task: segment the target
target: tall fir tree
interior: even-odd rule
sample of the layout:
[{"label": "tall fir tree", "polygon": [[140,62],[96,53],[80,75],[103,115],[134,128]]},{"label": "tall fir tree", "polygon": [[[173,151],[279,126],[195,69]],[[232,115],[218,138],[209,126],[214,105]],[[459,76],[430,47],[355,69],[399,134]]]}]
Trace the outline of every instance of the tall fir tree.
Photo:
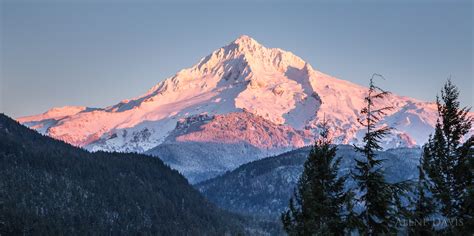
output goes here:
[{"label": "tall fir tree", "polygon": [[320,136],[313,146],[307,159],[304,165],[304,170],[298,182],[294,195],[290,200],[289,209],[280,216],[285,230],[290,235],[343,235],[346,229],[347,224],[346,219],[346,213],[351,211],[350,200],[351,192],[344,192],[345,177],[338,176],[339,167],[341,158],[336,158],[337,147],[332,144],[327,124],[324,122]]},{"label": "tall fir tree", "polygon": [[357,185],[358,194],[355,199],[358,204],[362,206],[362,211],[359,213],[358,218],[360,223],[359,232],[364,235],[373,235],[388,234],[396,232],[400,206],[400,199],[398,193],[404,193],[408,188],[402,183],[391,184],[386,181],[382,167],[383,160],[377,158],[376,151],[382,150],[380,143],[382,139],[391,131],[391,127],[377,125],[387,111],[391,110],[392,106],[376,107],[377,100],[382,100],[388,96],[389,92],[377,87],[374,83],[374,79],[382,75],[375,74],[370,78],[368,93],[365,99],[366,106],[361,111],[361,117],[358,122],[367,129],[363,139],[364,145],[361,147],[354,145],[356,151],[363,154],[364,159],[356,159],[356,165],[352,175]]},{"label": "tall fir tree", "polygon": [[418,182],[417,182],[415,195],[414,208],[413,212],[411,215],[409,222],[409,235],[413,235],[428,236],[434,234],[433,221],[432,217],[435,212],[433,208],[434,208],[434,203],[432,198],[429,192],[429,184],[426,178],[425,173],[423,167],[423,159],[420,159],[420,165],[418,166],[419,174]]},{"label": "tall fir tree", "polygon": [[436,199],[441,206],[439,210],[446,219],[447,226],[444,230],[447,234],[466,232],[468,223],[473,217],[471,209],[467,209],[472,205],[472,191],[473,173],[470,164],[472,160],[473,137],[468,138],[466,142],[462,144],[462,139],[468,134],[472,126],[473,118],[469,116],[470,108],[461,108],[458,100],[459,96],[459,91],[455,85],[448,79],[441,92],[441,99],[437,98],[437,107],[439,116],[434,133],[429,139],[423,150],[424,167],[432,183],[430,189]]}]

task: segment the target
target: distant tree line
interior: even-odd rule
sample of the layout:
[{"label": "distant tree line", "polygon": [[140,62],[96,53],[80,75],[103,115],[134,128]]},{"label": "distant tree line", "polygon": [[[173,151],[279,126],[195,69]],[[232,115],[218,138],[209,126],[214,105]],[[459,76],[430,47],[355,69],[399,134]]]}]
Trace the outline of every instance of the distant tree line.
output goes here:
[{"label": "distant tree line", "polygon": [[[470,108],[462,108],[458,100],[459,92],[449,79],[441,90],[441,98],[437,98],[437,108],[439,117],[434,132],[424,146],[419,166],[418,180],[390,183],[384,177],[383,159],[378,158],[376,151],[381,150],[380,142],[391,131],[391,127],[377,125],[391,107],[377,107],[377,101],[386,98],[390,93],[374,85],[374,79],[380,75],[374,74],[371,79],[359,122],[366,130],[362,146],[354,146],[355,150],[363,154],[363,158],[359,158],[349,174],[345,176],[338,176],[340,157],[336,157],[337,148],[331,141],[327,122],[323,122],[320,137],[316,141],[304,165],[304,169],[288,208],[281,216],[284,229],[289,235],[346,235],[352,233],[358,233],[362,235],[391,235],[399,233],[411,235],[469,235],[474,233],[474,191],[473,178],[474,166],[473,153],[474,136],[469,137],[463,142],[472,125],[473,117],[469,116]],[[355,188],[344,188],[346,182],[350,177],[356,184]]]}]

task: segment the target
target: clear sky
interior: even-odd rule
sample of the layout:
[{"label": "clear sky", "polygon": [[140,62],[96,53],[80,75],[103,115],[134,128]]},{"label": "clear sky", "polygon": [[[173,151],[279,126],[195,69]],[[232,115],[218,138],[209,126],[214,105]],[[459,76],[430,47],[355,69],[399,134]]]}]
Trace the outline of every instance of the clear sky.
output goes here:
[{"label": "clear sky", "polygon": [[0,111],[14,117],[41,113],[54,106],[79,105],[94,107],[104,107],[142,94],[155,84],[182,69],[193,65],[201,58],[243,34],[249,35],[267,47],[277,47],[291,51],[308,62],[316,69],[339,78],[365,85],[372,72],[382,74],[388,79],[380,85],[394,93],[432,101],[449,75],[461,89],[462,105],[473,106],[473,1],[360,1],[356,4],[341,0],[334,4],[327,1],[205,1],[198,3],[187,1],[172,2],[140,1],[84,1],[72,0],[26,1],[1,0],[0,60]]}]

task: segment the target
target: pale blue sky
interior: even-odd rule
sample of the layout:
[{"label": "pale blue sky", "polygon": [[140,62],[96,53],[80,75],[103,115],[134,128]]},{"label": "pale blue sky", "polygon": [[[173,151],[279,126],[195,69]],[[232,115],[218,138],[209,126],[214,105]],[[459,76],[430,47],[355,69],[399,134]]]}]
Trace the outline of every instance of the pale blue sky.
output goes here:
[{"label": "pale blue sky", "polygon": [[39,113],[54,106],[77,105],[100,107],[114,104],[122,100],[140,95],[155,84],[182,69],[193,65],[201,58],[243,34],[249,35],[267,47],[277,47],[291,51],[311,64],[315,69],[346,80],[365,85],[372,72],[382,74],[388,79],[380,84],[392,92],[425,100],[433,100],[448,76],[461,88],[461,97],[463,105],[473,106],[473,1],[382,1],[359,1],[359,3],[319,1],[279,1],[275,4],[268,1],[205,1],[200,4],[184,1],[178,3],[147,1],[83,1],[72,0],[58,1],[25,1],[1,0],[1,52],[0,111],[14,117]]}]

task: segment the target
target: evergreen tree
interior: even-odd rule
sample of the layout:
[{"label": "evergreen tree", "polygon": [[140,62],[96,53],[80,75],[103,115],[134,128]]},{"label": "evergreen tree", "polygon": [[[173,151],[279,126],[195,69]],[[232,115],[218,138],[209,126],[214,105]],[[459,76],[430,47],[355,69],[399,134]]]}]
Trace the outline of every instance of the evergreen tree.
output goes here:
[{"label": "evergreen tree", "polygon": [[423,169],[422,158],[418,167],[419,172],[419,176],[415,194],[416,199],[415,202],[415,208],[410,218],[409,224],[409,229],[410,235],[432,235],[434,232],[433,223],[431,218],[434,211],[434,203],[427,190],[429,189],[429,184],[425,176],[425,173]]},{"label": "evergreen tree", "polygon": [[362,227],[359,227],[360,233],[364,235],[374,235],[387,234],[395,232],[396,228],[400,200],[398,193],[402,193],[407,190],[404,183],[391,184],[386,181],[384,175],[382,168],[382,164],[383,160],[377,158],[376,151],[383,150],[380,145],[381,139],[389,133],[391,128],[386,126],[380,127],[376,125],[380,120],[392,107],[388,106],[376,108],[376,102],[385,98],[390,93],[374,85],[374,78],[382,76],[375,74],[370,78],[368,93],[365,98],[366,106],[361,110],[362,118],[359,119],[359,123],[367,129],[363,139],[364,147],[354,146],[357,151],[363,154],[364,159],[356,159],[356,165],[352,175],[356,183],[359,192],[355,201],[364,207],[358,216],[359,221]]},{"label": "evergreen tree", "polygon": [[347,177],[338,177],[339,164],[341,159],[336,157],[337,146],[332,145],[327,125],[324,121],[320,137],[314,144],[304,165],[304,170],[300,178],[293,197],[290,199],[289,210],[283,213],[281,218],[285,231],[290,235],[343,235],[345,230],[346,225],[344,213],[351,209],[349,204],[350,192],[344,192],[344,184]]},{"label": "evergreen tree", "polygon": [[441,99],[437,98],[437,106],[439,117],[435,130],[434,135],[430,137],[428,142],[423,149],[424,167],[432,183],[430,190],[441,206],[440,211],[449,223],[445,230],[448,233],[454,233],[466,230],[467,221],[472,221],[473,216],[471,209],[467,209],[468,206],[472,206],[472,190],[473,172],[469,165],[472,160],[472,156],[473,140],[472,136],[463,144],[462,139],[469,131],[472,125],[473,118],[468,116],[470,109],[465,107],[461,108],[458,100],[459,92],[455,85],[448,79],[441,92]]},{"label": "evergreen tree", "polygon": [[474,232],[474,176],[473,178],[474,172],[474,137],[471,136],[469,140],[465,143],[465,146],[469,146],[472,148],[467,149],[466,147],[465,149],[467,152],[469,169],[471,174],[471,180],[467,188],[467,197],[466,201],[463,202],[462,209],[464,209],[463,213],[464,215],[464,227],[461,229],[465,232]]}]

